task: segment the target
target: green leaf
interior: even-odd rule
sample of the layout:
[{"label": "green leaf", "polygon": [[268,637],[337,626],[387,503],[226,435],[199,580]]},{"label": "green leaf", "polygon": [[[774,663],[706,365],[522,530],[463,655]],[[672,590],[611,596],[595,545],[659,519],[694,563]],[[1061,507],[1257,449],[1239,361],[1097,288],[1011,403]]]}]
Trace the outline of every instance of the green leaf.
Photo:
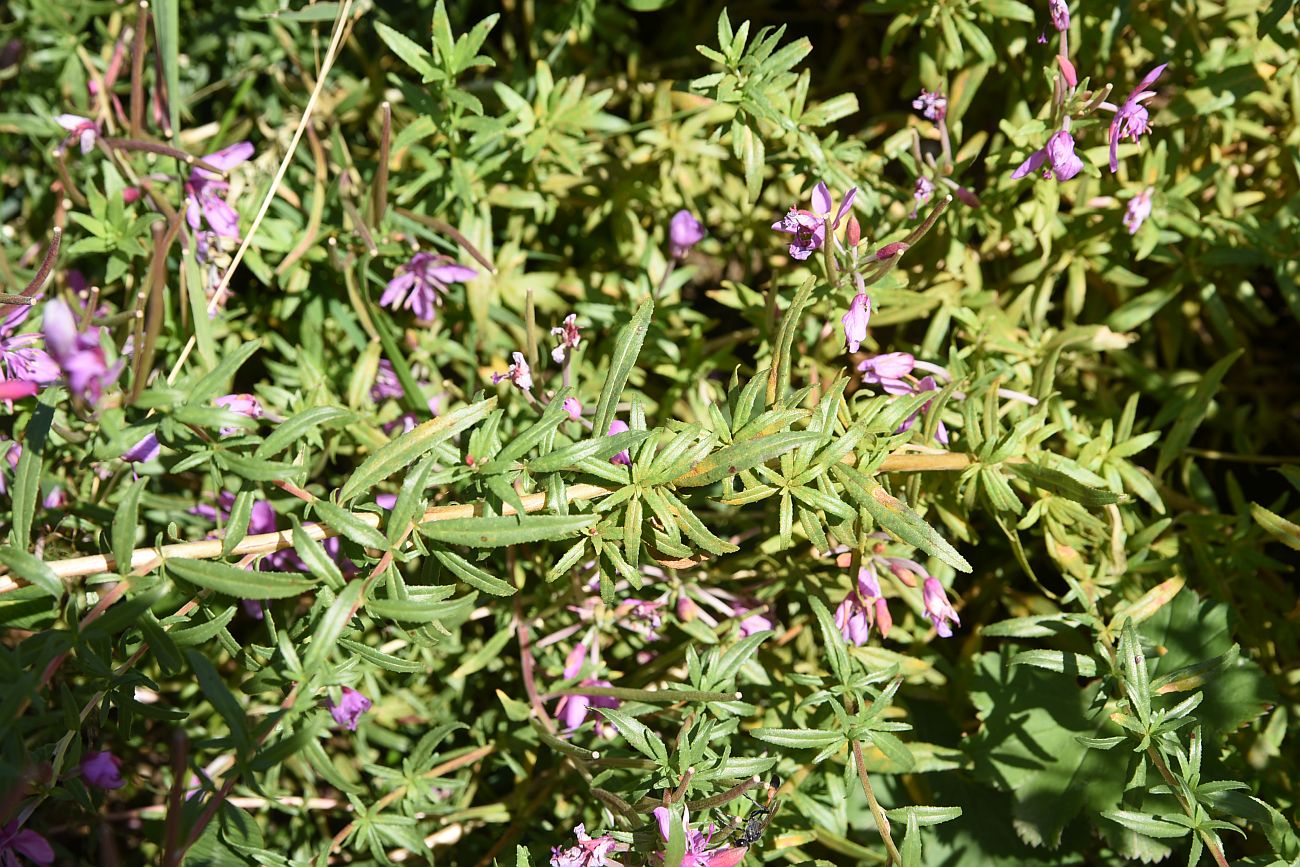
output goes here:
[{"label": "green leaf", "polygon": [[1204,375],[1192,396],[1183,407],[1168,434],[1162,443],[1157,461],[1156,476],[1162,475],[1169,466],[1184,453],[1196,431],[1207,415],[1212,401],[1219,388],[1221,381],[1235,362],[1244,352],[1244,348],[1238,348],[1217,361]]},{"label": "green leaf", "polygon": [[165,561],[167,571],[192,584],[237,598],[260,600],[295,597],[315,587],[316,580],[301,577],[295,573],[264,571],[249,571],[220,561],[193,560],[170,558]]},{"label": "green leaf", "polygon": [[61,598],[64,590],[63,583],[48,565],[35,556],[23,550],[7,546],[0,548],[0,563],[7,567],[12,573],[49,594],[57,600]]},{"label": "green leaf", "polygon": [[351,581],[346,585],[310,632],[311,640],[303,661],[303,670],[309,677],[314,676],[328,660],[329,655],[335,647],[343,631],[360,605],[360,600],[365,587],[365,581]]},{"label": "green leaf", "polygon": [[784,315],[779,329],[773,358],[769,371],[766,395],[768,406],[776,404],[789,388],[792,350],[795,333],[801,323],[803,311],[810,301],[812,290],[816,282],[814,277],[809,277],[801,285]]},{"label": "green leaf", "polygon": [[503,597],[514,595],[517,591],[516,587],[508,582],[493,576],[483,569],[453,552],[445,550],[434,550],[432,555],[447,568],[471,586],[490,594]]},{"label": "green leaf", "polygon": [[786,431],[761,436],[725,447],[711,454],[673,482],[677,487],[688,487],[708,485],[740,472],[744,472],[801,446],[818,442],[822,436],[818,431]]},{"label": "green leaf", "polygon": [[544,473],[570,469],[588,460],[605,461],[622,451],[633,447],[654,435],[654,431],[629,431],[610,436],[598,436],[592,439],[582,440],[551,452],[528,463],[529,472]]},{"label": "green leaf", "polygon": [[214,666],[204,654],[194,649],[186,649],[185,656],[205,697],[226,722],[234,739],[242,752],[251,748],[252,742],[247,726],[246,719],[240,703],[221,678]]},{"label": "green leaf", "polygon": [[1192,830],[1186,826],[1163,820],[1138,812],[1126,810],[1106,810],[1101,815],[1118,823],[1128,829],[1149,837],[1162,838],[1175,838],[1185,836]]},{"label": "green leaf", "polygon": [[180,7],[179,0],[156,0],[153,6],[153,18],[155,25],[155,35],[165,83],[166,103],[168,107],[170,127],[174,136],[181,132],[180,121],[181,97],[179,83],[179,31]]},{"label": "green leaf", "polygon": [[642,723],[624,712],[608,708],[598,708],[597,710],[616,727],[626,740],[638,751],[652,760],[665,765],[669,759],[666,747],[658,735]]},{"label": "green leaf", "polygon": [[206,405],[212,397],[222,391],[242,365],[260,348],[259,341],[247,341],[235,350],[226,355],[212,370],[205,374],[192,386],[188,389],[188,399],[185,406],[196,407]]},{"label": "green leaf", "polygon": [[[323,522],[357,544],[383,552],[388,550],[389,544],[385,536],[374,526],[364,520],[361,516],[324,499],[316,499],[312,505]],[[368,513],[372,518],[376,516],[372,513]]]},{"label": "green leaf", "polygon": [[420,425],[383,446],[363,462],[339,491],[339,502],[344,502],[367,490],[417,460],[428,451],[485,418],[495,406],[497,398],[493,397],[468,406],[462,407]]},{"label": "green leaf", "polygon": [[420,526],[420,532],[427,537],[439,542],[476,548],[503,547],[509,545],[573,537],[595,522],[596,515],[521,515],[478,517],[429,522]]},{"label": "green leaf", "polygon": [[845,740],[845,736],[842,732],[778,728],[757,728],[749,732],[754,738],[779,746],[800,749],[820,749]]},{"label": "green leaf", "polygon": [[25,549],[30,539],[30,533],[36,506],[40,498],[40,481],[46,440],[54,418],[54,407],[51,402],[59,399],[59,389],[47,389],[38,399],[37,407],[27,426],[23,443],[23,451],[15,468],[11,493],[12,517],[11,540],[15,547]]},{"label": "green leaf", "polygon": [[866,509],[883,529],[895,535],[902,541],[935,556],[958,571],[971,572],[971,566],[960,554],[927,523],[904,503],[891,495],[880,485],[845,466],[837,465],[831,470]]},{"label": "green leaf", "polygon": [[427,78],[433,76],[435,71],[430,60],[432,56],[407,36],[381,22],[376,22],[375,27],[376,31],[380,37],[397,56],[413,69]]},{"label": "green leaf", "polygon": [[607,432],[615,416],[618,402],[645,340],[654,308],[653,300],[647,298],[640,305],[631,319],[620,331],[616,339],[614,350],[610,357],[609,366],[600,395],[593,420],[593,429],[598,435]]},{"label": "green leaf", "polygon": [[478,593],[472,592],[464,596],[452,599],[445,598],[455,589],[451,587],[421,588],[438,591],[419,596],[415,596],[402,600],[368,600],[365,607],[373,614],[383,619],[410,622],[427,622],[465,619],[473,608]]},{"label": "green leaf", "polygon": [[1287,546],[1295,550],[1300,550],[1300,526],[1293,523],[1256,503],[1251,503],[1250,509],[1252,517],[1259,526]]},{"label": "green leaf", "polygon": [[222,556],[229,556],[234,549],[246,536],[257,491],[245,488],[237,494],[230,510],[222,540]]},{"label": "green leaf", "polygon": [[1031,665],[1051,671],[1068,674],[1073,676],[1091,677],[1097,675],[1097,664],[1095,659],[1089,656],[1070,652],[1041,649],[1018,652],[1010,659],[1010,665]]},{"label": "green leaf", "polygon": [[217,635],[233,618],[237,610],[237,606],[231,604],[220,614],[203,623],[188,627],[171,629],[168,634],[172,642],[179,646],[195,646],[205,643]]},{"label": "green leaf", "polygon": [[341,423],[350,420],[354,417],[353,413],[341,408],[323,406],[309,409],[296,415],[280,424],[276,428],[259,446],[254,453],[255,458],[268,458],[304,439],[307,433],[319,426]]},{"label": "green leaf", "polygon": [[1094,507],[1123,502],[1128,498],[1108,490],[1091,486],[1077,480],[1063,472],[1031,463],[1008,463],[1001,464],[1002,468],[1023,479],[1038,488],[1074,501],[1086,506]]},{"label": "green leaf", "polygon": [[371,663],[388,670],[401,673],[412,673],[426,671],[426,665],[418,661],[409,661],[352,640],[344,638],[339,638],[337,645]]},{"label": "green leaf", "polygon": [[849,684],[852,673],[851,664],[845,646],[844,639],[831,614],[821,600],[814,596],[808,599],[819,625],[825,657],[829,662],[832,671],[841,684]]},{"label": "green leaf", "polygon": [[132,569],[132,555],[137,532],[139,503],[148,478],[140,478],[131,484],[127,489],[116,509],[112,529],[112,548],[116,567],[119,575],[126,576]]}]

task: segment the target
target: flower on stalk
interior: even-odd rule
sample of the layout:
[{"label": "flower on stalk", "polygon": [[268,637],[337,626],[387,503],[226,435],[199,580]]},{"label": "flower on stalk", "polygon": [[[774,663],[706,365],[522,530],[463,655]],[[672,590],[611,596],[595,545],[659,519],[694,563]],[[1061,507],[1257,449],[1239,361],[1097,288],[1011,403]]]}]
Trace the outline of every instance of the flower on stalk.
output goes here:
[{"label": "flower on stalk", "polygon": [[419,321],[432,321],[436,314],[436,307],[441,304],[441,295],[447,292],[448,284],[465,282],[477,276],[477,272],[472,268],[458,264],[448,257],[425,252],[416,252],[390,281],[380,299],[380,304],[394,309],[404,308],[410,309]]},{"label": "flower on stalk", "polygon": [[923,586],[923,599],[925,610],[925,616],[931,620],[939,636],[946,638],[952,635],[950,622],[960,626],[960,621],[956,611],[951,604],[941,583],[933,577],[926,577]]},{"label": "flower on stalk", "polygon": [[1131,235],[1136,233],[1150,215],[1152,208],[1152,200],[1153,188],[1149,187],[1130,199],[1122,221]]},{"label": "flower on stalk", "polygon": [[1160,64],[1151,70],[1130,93],[1124,103],[1116,110],[1108,131],[1109,147],[1109,162],[1112,173],[1118,171],[1118,146],[1121,140],[1128,138],[1137,143],[1142,135],[1150,132],[1149,116],[1148,111],[1142,103],[1156,95],[1155,91],[1148,89],[1163,72],[1169,64]]},{"label": "flower on stalk", "polygon": [[[689,824],[689,812],[684,804],[681,823],[685,836],[685,852],[680,863],[681,867],[732,867],[737,864],[747,851],[747,847],[739,847],[708,850],[711,839],[716,829],[711,824],[707,832],[692,830]],[[672,825],[677,819],[668,807],[659,807],[652,811],[663,839],[667,844],[671,835]]]},{"label": "flower on stalk", "polygon": [[931,92],[923,89],[918,97],[912,101],[912,107],[919,112],[926,118],[937,123],[946,118],[947,100],[942,92]]},{"label": "flower on stalk", "polygon": [[512,356],[513,360],[505,373],[492,373],[492,382],[496,384],[503,380],[507,380],[525,392],[530,392],[533,384],[530,367],[522,352],[513,352]]},{"label": "flower on stalk", "polygon": [[863,384],[880,385],[885,392],[896,395],[913,394],[913,386],[904,380],[912,371],[916,360],[911,354],[903,352],[894,352],[872,356],[859,363],[857,368],[862,374]]},{"label": "flower on stalk", "polygon": [[552,848],[551,867],[605,867],[611,863],[608,859],[609,853],[623,850],[625,846],[607,835],[592,838],[586,833],[584,824],[579,824],[573,829],[578,843],[566,850],[557,846]]},{"label": "flower on stalk", "polygon": [[[606,434],[610,436],[626,432],[630,429],[627,423],[617,419],[612,421]],[[610,463],[628,466],[631,464],[630,452],[626,448],[609,459]]]},{"label": "flower on stalk", "polygon": [[160,453],[160,445],[155,432],[150,432],[138,442],[126,450],[121,456],[122,460],[131,463],[146,463],[158,457]]},{"label": "flower on stalk", "polygon": [[105,388],[116,380],[122,369],[121,362],[110,369],[100,342],[100,327],[91,325],[85,332],[79,332],[73,312],[62,299],[54,299],[45,305],[43,327],[47,351],[66,379],[71,392],[92,404],[97,403]]},{"label": "flower on stalk", "polygon": [[55,857],[54,851],[46,839],[38,833],[29,829],[21,829],[17,819],[0,827],[0,864],[4,867],[17,867],[21,863],[18,859],[19,855],[42,867],[53,864]]},{"label": "flower on stalk", "polygon": [[569,416],[571,420],[576,421],[580,420],[582,415],[582,406],[579,400],[575,397],[570,396],[563,401],[562,408]]},{"label": "flower on stalk", "polygon": [[[223,197],[230,184],[213,172],[197,167],[192,169],[184,187],[187,196],[186,207],[186,219],[191,229],[198,233],[205,221],[211,231],[220,237],[238,240],[240,236],[237,214]],[[205,162],[223,171],[227,171],[245,162],[253,156],[254,148],[250,142],[242,141],[202,157]]]},{"label": "flower on stalk", "polygon": [[359,718],[372,706],[372,701],[358,691],[344,685],[339,705],[335,705],[332,700],[327,700],[327,706],[332,716],[337,724],[355,732]]},{"label": "flower on stalk", "polygon": [[[254,395],[246,393],[232,393],[214,399],[214,405],[224,408],[235,414],[254,419],[261,418],[264,413],[262,406]],[[220,436],[225,437],[238,434],[242,429],[237,426],[229,426],[220,428]]]},{"label": "flower on stalk", "polygon": [[1053,27],[1059,32],[1063,33],[1069,29],[1070,21],[1070,16],[1066,0],[1049,0],[1049,12]]},{"label": "flower on stalk", "polygon": [[120,773],[121,760],[108,751],[86,753],[80,764],[81,773],[86,782],[97,787],[107,789],[115,789],[123,787],[125,783]]},{"label": "flower on stalk", "polygon": [[678,211],[671,219],[669,228],[670,254],[677,259],[684,259],[690,251],[705,235],[704,227],[700,222],[690,211],[684,209]]},{"label": "flower on stalk", "polygon": [[[824,182],[819,182],[814,189],[812,196],[813,212],[793,207],[782,219],[772,224],[771,229],[795,236],[789,245],[789,255],[796,260],[805,260],[825,243],[827,230],[826,224],[834,204],[828,188]],[[830,226],[832,234],[849,211],[857,191],[856,187],[848,191],[840,205]]]},{"label": "flower on stalk", "polygon": [[882,637],[886,637],[893,623],[886,602],[882,595],[873,562],[869,561],[860,566],[856,586],[837,608],[834,619],[845,641],[856,646],[867,644],[872,626],[879,624]]},{"label": "flower on stalk", "polygon": [[94,147],[99,131],[98,124],[92,120],[84,117],[66,113],[58,115],[55,119],[60,126],[68,131],[68,135],[55,151],[61,154],[68,141],[75,138],[79,140],[80,149],[83,155],[88,154]]},{"label": "flower on stalk", "polygon": [[551,328],[551,335],[559,336],[560,342],[552,351],[552,357],[557,364],[563,364],[566,357],[572,349],[576,348],[581,343],[581,333],[576,321],[576,314],[571,313],[566,316],[561,326]]},{"label": "flower on stalk", "polygon": [[59,373],[59,367],[46,351],[33,345],[42,338],[38,333],[15,333],[31,313],[32,305],[18,305],[0,320],[0,383],[10,381],[29,383],[37,386],[57,380]]},{"label": "flower on stalk", "polygon": [[[1042,168],[1044,178],[1054,178],[1058,181],[1068,181],[1077,175],[1083,168],[1082,160],[1075,154],[1075,141],[1067,129],[1061,129],[1054,133],[1049,139],[1045,147],[1032,153],[1012,174],[1012,179],[1019,179]],[[1045,162],[1049,165],[1044,168]]]},{"label": "flower on stalk", "polygon": [[864,293],[859,293],[853,299],[849,309],[841,319],[844,331],[847,348],[850,353],[857,352],[862,341],[866,339],[871,310],[871,303],[869,297]]}]

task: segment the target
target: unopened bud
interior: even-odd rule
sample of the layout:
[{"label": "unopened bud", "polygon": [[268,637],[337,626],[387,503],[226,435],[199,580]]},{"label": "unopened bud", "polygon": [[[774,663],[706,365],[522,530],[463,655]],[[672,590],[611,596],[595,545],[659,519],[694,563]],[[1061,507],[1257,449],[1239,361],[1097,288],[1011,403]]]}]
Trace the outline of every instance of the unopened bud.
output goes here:
[{"label": "unopened bud", "polygon": [[884,261],[902,253],[908,249],[910,245],[905,242],[900,241],[890,243],[885,245],[876,253],[875,258],[878,261]]},{"label": "unopened bud", "polygon": [[847,221],[846,236],[847,245],[855,249],[859,244],[861,239],[861,230],[860,225],[856,217],[851,215]]},{"label": "unopened bud", "polygon": [[904,585],[913,588],[917,587],[916,577],[913,572],[899,564],[894,563],[889,566],[891,571]]},{"label": "unopened bud", "polygon": [[887,638],[889,632],[892,626],[892,618],[886,600],[882,597],[877,597],[874,602],[876,624],[880,631],[882,638]]}]

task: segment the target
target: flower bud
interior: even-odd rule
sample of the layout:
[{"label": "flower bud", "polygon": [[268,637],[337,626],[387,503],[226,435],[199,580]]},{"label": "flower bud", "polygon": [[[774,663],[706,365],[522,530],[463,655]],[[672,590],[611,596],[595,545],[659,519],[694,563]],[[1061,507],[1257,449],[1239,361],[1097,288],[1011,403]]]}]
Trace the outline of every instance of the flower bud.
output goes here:
[{"label": "flower bud", "polygon": [[861,230],[860,225],[856,217],[851,215],[847,221],[846,234],[846,241],[849,247],[855,248],[859,245],[861,238]]}]

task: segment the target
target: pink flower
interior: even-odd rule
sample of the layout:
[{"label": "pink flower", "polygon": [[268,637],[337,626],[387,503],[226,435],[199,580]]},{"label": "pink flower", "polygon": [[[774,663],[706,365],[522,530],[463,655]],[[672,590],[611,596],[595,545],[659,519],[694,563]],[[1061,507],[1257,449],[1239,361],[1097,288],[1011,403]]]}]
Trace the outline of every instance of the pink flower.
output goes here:
[{"label": "pink flower", "polygon": [[581,341],[581,334],[576,322],[576,314],[568,314],[563,321],[562,325],[551,328],[551,334],[560,336],[560,343],[552,351],[552,357],[557,364],[563,364],[566,358],[574,348],[578,347]]},{"label": "pink flower", "polygon": [[[927,402],[921,408],[914,412],[898,427],[896,434],[909,430],[918,418],[921,413],[929,410],[931,402]],[[938,386],[933,376],[926,376],[917,383],[915,393],[938,390]],[[935,439],[943,445],[948,445],[949,437],[946,427],[941,419],[936,426]]]},{"label": "pink flower", "polygon": [[[619,700],[611,696],[591,695],[566,695],[561,697],[556,709],[556,715],[564,724],[566,732],[575,730],[584,725],[591,707],[617,708],[620,704]],[[584,642],[575,646],[566,659],[563,677],[570,680],[580,675],[589,650]],[[608,687],[613,685],[608,681],[594,678],[584,678],[578,686],[587,687]],[[596,728],[601,729],[599,721]]]},{"label": "pink flower", "polygon": [[671,219],[669,228],[670,254],[677,259],[683,259],[698,242],[704,238],[705,234],[704,227],[690,211],[684,209],[678,211]]},{"label": "pink flower", "polygon": [[942,92],[930,92],[923,89],[919,97],[912,102],[912,107],[928,119],[937,123],[946,118],[947,102],[946,98]]},{"label": "pink flower", "polygon": [[923,599],[925,610],[925,616],[931,620],[937,632],[940,637],[950,637],[952,633],[950,622],[960,625],[960,621],[956,611],[951,604],[941,583],[933,577],[926,577],[923,586]]},{"label": "pink flower", "polygon": [[1135,234],[1150,215],[1152,208],[1152,199],[1153,187],[1148,187],[1130,200],[1128,204],[1122,222],[1131,234]]},{"label": "pink flower", "polygon": [[[782,219],[772,224],[771,229],[795,236],[789,245],[789,253],[795,260],[805,260],[826,241],[826,223],[834,204],[828,188],[824,182],[819,182],[814,189],[812,196],[813,212],[792,207]],[[852,188],[846,194],[831,224],[832,234],[848,213],[856,194],[856,188]]]},{"label": "pink flower", "polygon": [[863,375],[864,384],[879,385],[889,394],[901,395],[914,393],[912,386],[904,380],[912,371],[916,359],[909,353],[895,352],[873,356],[859,363],[857,368]]},{"label": "pink flower", "polygon": [[[262,406],[256,397],[247,393],[233,393],[214,399],[213,403],[217,406],[222,407],[235,414],[255,419],[263,417],[264,412]],[[242,428],[235,426],[230,426],[219,429],[222,437],[238,434]]]},{"label": "pink flower", "polygon": [[1135,142],[1139,141],[1140,136],[1150,132],[1149,115],[1147,109],[1142,103],[1156,95],[1155,91],[1147,90],[1163,72],[1168,64],[1160,64],[1149,72],[1130,93],[1125,101],[1116,111],[1108,130],[1109,148],[1109,162],[1112,173],[1118,171],[1118,158],[1117,149],[1120,141],[1128,137]]},{"label": "pink flower", "polygon": [[36,832],[29,829],[19,829],[19,824],[16,820],[0,827],[0,864],[4,867],[19,867],[20,863],[17,856],[21,855],[33,863],[43,867],[54,864],[55,855],[53,849],[45,838]]},{"label": "pink flower", "polygon": [[[607,436],[613,436],[617,434],[626,432],[630,429],[625,422],[617,419],[611,422],[607,432]],[[625,449],[609,459],[610,463],[623,465],[627,466],[631,464],[630,452]]]},{"label": "pink flower", "polygon": [[392,309],[406,308],[412,310],[417,319],[431,322],[436,316],[436,306],[441,305],[441,295],[447,292],[448,284],[466,282],[478,275],[474,269],[456,263],[448,257],[425,252],[416,252],[411,258],[388,283],[379,303]]},{"label": "pink flower", "polygon": [[339,705],[335,705],[332,701],[327,700],[327,706],[336,723],[352,731],[356,730],[359,717],[373,706],[371,700],[358,691],[344,685]]},{"label": "pink flower", "polygon": [[850,353],[857,352],[862,341],[866,339],[871,310],[871,303],[869,297],[864,293],[859,293],[854,298],[849,309],[842,318],[842,322],[847,348]]},{"label": "pink flower", "polygon": [[[1052,135],[1043,149],[1033,152],[1012,174],[1012,179],[1019,179],[1042,168],[1044,178],[1055,178],[1058,182],[1070,180],[1082,170],[1083,162],[1075,153],[1075,142],[1068,130],[1062,129]],[[1046,162],[1049,168],[1043,167]]]},{"label": "pink flower", "polygon": [[1069,29],[1070,19],[1068,7],[1065,0],[1049,0],[1049,11],[1053,27],[1060,32],[1064,32]]},{"label": "pink flower", "polygon": [[615,841],[609,834],[593,838],[587,835],[584,824],[579,824],[573,829],[578,843],[567,849],[552,847],[551,867],[604,867],[609,864],[608,857],[611,852],[620,851],[627,847]]},{"label": "pink flower", "polygon": [[[746,853],[748,847],[738,847],[712,850],[708,850],[715,828],[711,825],[707,832],[692,830],[689,825],[689,813],[684,804],[680,822],[685,834],[686,850],[680,863],[681,867],[734,867]],[[652,811],[663,839],[666,843],[670,838],[673,823],[678,820],[668,807],[659,807]]]},{"label": "pink flower", "polygon": [[[16,333],[34,308],[29,305],[16,305],[0,319],[0,383],[7,381],[27,382],[37,385],[52,382],[59,377],[59,367],[46,351],[33,345],[42,339],[39,333]],[[37,389],[32,389],[30,393],[34,394]]]},{"label": "pink flower", "polygon": [[879,624],[883,638],[893,624],[887,604],[883,597],[873,565],[867,564],[860,567],[856,586],[836,609],[835,620],[845,641],[856,646],[863,646],[868,642],[872,626]]},{"label": "pink flower", "polygon": [[100,340],[100,327],[92,326],[84,332],[79,332],[73,312],[62,299],[54,299],[45,305],[43,327],[46,343],[50,356],[62,372],[72,393],[92,404],[98,403],[104,389],[116,380],[122,369],[121,362],[109,369]]},{"label": "pink flower", "polygon": [[568,414],[571,420],[576,421],[580,420],[582,416],[582,405],[576,397],[569,397],[564,400],[562,406],[563,410]]},{"label": "pink flower", "polygon": [[59,147],[60,152],[69,139],[78,138],[82,155],[88,154],[94,147],[99,131],[98,125],[90,119],[71,114],[60,114],[54,120],[69,133],[64,142]]},{"label": "pink flower", "polygon": [[[221,176],[202,168],[194,167],[184,185],[187,196],[186,207],[186,219],[192,230],[198,232],[205,221],[216,236],[238,240],[240,236],[237,214],[222,196],[230,185]],[[226,172],[253,157],[254,149],[250,142],[242,141],[203,157],[204,161]]]},{"label": "pink flower", "polygon": [[123,787],[125,783],[120,773],[121,760],[108,751],[86,753],[80,764],[82,778],[91,785],[106,789],[115,789]]},{"label": "pink flower", "polygon": [[512,356],[513,360],[505,373],[494,373],[491,381],[495,384],[503,380],[508,380],[517,387],[526,392],[530,392],[533,384],[530,367],[522,352],[514,352]]}]

